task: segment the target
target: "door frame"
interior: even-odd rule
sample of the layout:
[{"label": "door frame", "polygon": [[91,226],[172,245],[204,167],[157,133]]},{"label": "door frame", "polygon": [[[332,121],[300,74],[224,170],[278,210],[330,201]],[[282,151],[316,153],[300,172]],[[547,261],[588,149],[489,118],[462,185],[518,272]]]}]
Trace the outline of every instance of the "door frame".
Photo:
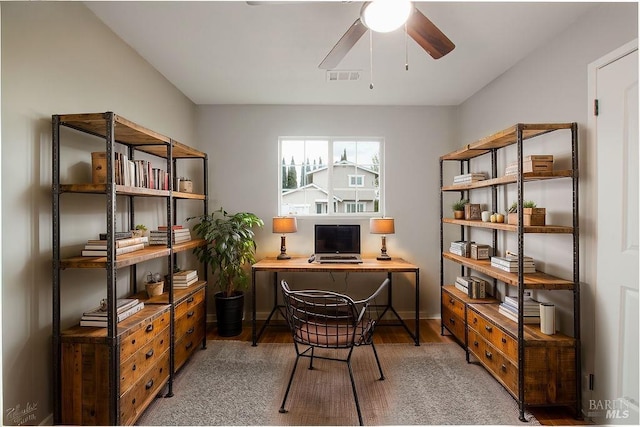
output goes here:
[{"label": "door frame", "polygon": [[597,164],[597,119],[594,112],[595,107],[594,102],[597,96],[597,71],[602,68],[631,53],[638,49],[638,38],[632,40],[589,64],[587,79],[588,86],[587,109],[587,122],[586,145],[581,148],[581,152],[585,153],[580,160],[580,180],[587,180],[586,185],[581,185],[580,200],[590,200],[582,205],[583,210],[579,224],[586,225],[581,233],[580,252],[585,255],[585,262],[581,262],[581,275],[584,279],[585,289],[580,290],[583,300],[581,304],[582,334],[582,400],[583,416],[587,417],[589,402],[593,396],[593,391],[589,389],[590,375],[594,373],[595,365],[596,344],[595,337],[595,299],[597,283],[597,227],[598,195],[596,190],[598,185]]}]

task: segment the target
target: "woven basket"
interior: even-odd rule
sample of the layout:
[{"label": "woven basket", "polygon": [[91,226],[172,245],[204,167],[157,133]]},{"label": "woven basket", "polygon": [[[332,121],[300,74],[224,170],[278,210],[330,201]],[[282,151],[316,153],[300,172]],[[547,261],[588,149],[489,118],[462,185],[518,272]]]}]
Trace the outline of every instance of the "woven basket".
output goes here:
[{"label": "woven basket", "polygon": [[162,294],[163,293],[164,285],[164,281],[160,281],[158,282],[150,283],[146,283],[145,285],[146,291],[149,297],[157,296]]}]

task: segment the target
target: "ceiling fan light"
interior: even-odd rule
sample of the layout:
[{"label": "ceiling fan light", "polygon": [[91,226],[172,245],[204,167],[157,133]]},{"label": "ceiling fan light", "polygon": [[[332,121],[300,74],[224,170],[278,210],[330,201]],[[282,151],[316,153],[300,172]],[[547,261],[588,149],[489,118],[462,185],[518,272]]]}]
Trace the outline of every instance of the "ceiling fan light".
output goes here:
[{"label": "ceiling fan light", "polygon": [[407,20],[412,9],[412,5],[410,1],[406,0],[374,0],[364,4],[361,10],[361,19],[365,26],[374,31],[379,32],[389,32],[395,30],[403,25]]}]

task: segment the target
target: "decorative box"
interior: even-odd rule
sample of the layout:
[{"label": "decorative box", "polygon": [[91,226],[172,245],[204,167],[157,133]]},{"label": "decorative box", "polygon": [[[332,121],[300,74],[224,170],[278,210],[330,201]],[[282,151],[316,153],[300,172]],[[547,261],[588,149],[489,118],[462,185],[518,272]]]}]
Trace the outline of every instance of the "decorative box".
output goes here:
[{"label": "decorative box", "polygon": [[469,203],[465,205],[465,219],[470,220],[481,220],[481,209],[480,204],[471,204]]},{"label": "decorative box", "polygon": [[482,244],[474,244],[476,243],[470,245],[470,254],[471,258],[476,259],[489,259],[493,255],[491,246]]},{"label": "decorative box", "polygon": [[[523,208],[524,226],[545,226],[546,208]],[[508,223],[514,225],[518,224],[518,212],[514,213],[508,213]]]}]

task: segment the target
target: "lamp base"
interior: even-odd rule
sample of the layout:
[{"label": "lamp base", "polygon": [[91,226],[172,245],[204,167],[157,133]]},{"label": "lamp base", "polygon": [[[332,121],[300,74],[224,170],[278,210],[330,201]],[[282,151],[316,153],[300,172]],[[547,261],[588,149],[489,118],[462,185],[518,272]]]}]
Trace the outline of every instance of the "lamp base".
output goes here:
[{"label": "lamp base", "polygon": [[282,260],[291,259],[291,257],[285,253],[282,253],[277,256],[278,261],[279,260]]},{"label": "lamp base", "polygon": [[392,258],[388,255],[385,253],[380,255],[375,259],[382,261],[390,261]]}]

